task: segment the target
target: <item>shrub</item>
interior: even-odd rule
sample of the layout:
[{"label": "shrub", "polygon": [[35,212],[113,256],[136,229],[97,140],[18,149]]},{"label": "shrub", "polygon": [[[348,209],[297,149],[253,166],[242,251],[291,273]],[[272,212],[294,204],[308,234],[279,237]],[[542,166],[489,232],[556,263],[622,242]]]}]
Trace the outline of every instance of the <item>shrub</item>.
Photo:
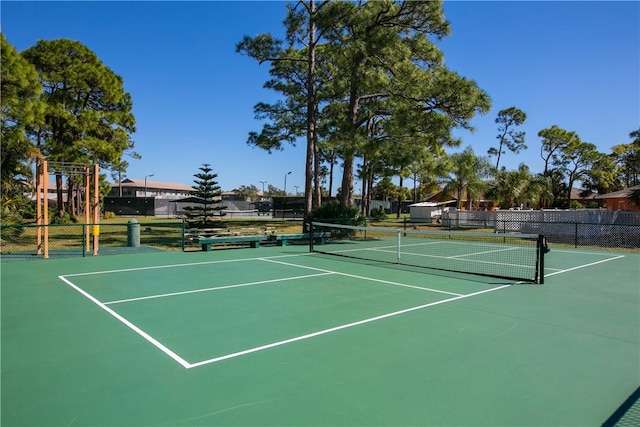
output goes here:
[{"label": "shrub", "polygon": [[386,219],[387,219],[387,215],[382,207],[374,208],[371,212],[371,219],[374,221],[382,221]]},{"label": "shrub", "polygon": [[[357,208],[352,206],[341,208],[338,202],[332,201],[326,203],[315,209],[311,212],[308,218],[309,221],[331,223],[349,225],[366,225],[367,217],[362,216]],[[354,234],[355,230],[343,230],[339,232],[336,230],[331,230],[332,236],[342,238],[348,237]]]},{"label": "shrub", "polygon": [[116,212],[109,211],[105,211],[103,217],[103,219],[114,219],[117,217],[115,213]]},{"label": "shrub", "polygon": [[362,225],[366,224],[366,218],[362,216],[357,208],[350,206],[342,208],[338,202],[332,201],[320,205],[322,206],[313,209],[309,216],[310,221],[352,225]]},{"label": "shrub", "polygon": [[63,216],[61,217],[56,213],[50,211],[50,224],[76,224],[78,221],[76,217],[72,215],[68,212],[64,212]]}]

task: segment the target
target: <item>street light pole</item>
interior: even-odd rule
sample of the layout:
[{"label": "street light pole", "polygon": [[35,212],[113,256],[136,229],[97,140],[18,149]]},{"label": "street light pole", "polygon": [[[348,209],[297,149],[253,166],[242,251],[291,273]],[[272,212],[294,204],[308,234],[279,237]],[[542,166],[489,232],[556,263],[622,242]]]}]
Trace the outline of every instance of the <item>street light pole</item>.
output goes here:
[{"label": "street light pole", "polygon": [[299,186],[298,185],[294,185],[294,187],[296,190],[295,196],[298,196],[298,190]]},{"label": "street light pole", "polygon": [[287,185],[287,175],[291,174],[292,172],[290,171],[286,173],[284,177],[284,191],[285,195],[284,195],[283,214],[283,220],[285,216],[286,203],[287,199],[287,193],[286,189]]},{"label": "street light pole", "polygon": [[266,182],[267,184],[267,181],[260,181],[258,182],[262,183],[262,198],[264,198],[264,187]]},{"label": "street light pole", "polygon": [[144,215],[146,218],[147,214],[147,179],[148,177],[152,177],[155,175],[153,174],[148,174],[150,175],[146,175],[144,179]]}]

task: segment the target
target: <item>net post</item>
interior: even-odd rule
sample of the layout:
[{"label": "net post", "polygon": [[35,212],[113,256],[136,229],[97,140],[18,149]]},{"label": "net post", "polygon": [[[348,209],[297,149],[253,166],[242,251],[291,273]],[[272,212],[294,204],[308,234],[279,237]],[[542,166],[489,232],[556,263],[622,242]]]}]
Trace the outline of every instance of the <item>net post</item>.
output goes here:
[{"label": "net post", "polygon": [[401,260],[401,233],[399,229],[397,232],[397,253],[396,255],[397,259],[397,263],[400,264]]},{"label": "net post", "polygon": [[42,189],[42,165],[39,161],[36,166],[36,184],[35,188],[36,202],[36,219],[37,228],[36,233],[37,253],[39,256],[42,252],[42,222],[43,224],[42,213],[41,197]]},{"label": "net post", "polygon": [[536,265],[536,283],[540,284],[544,284],[544,260],[545,254],[547,250],[546,245],[546,240],[543,234],[539,234],[537,242],[537,257],[538,259]]},{"label": "net post", "polygon": [[308,224],[309,236],[309,252],[312,253],[314,252],[314,231],[315,233],[313,222],[310,221]]}]

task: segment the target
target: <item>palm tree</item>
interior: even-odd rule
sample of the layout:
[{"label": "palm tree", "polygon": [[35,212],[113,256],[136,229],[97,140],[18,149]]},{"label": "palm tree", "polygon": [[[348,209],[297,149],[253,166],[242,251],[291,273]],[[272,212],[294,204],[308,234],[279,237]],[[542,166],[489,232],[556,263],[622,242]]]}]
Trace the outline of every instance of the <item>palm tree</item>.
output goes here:
[{"label": "palm tree", "polygon": [[455,193],[458,200],[457,207],[460,210],[463,195],[466,191],[467,210],[471,210],[472,206],[472,201],[482,193],[486,187],[486,182],[484,179],[490,177],[493,171],[492,165],[488,158],[475,155],[471,147],[467,147],[463,152],[454,154],[450,156],[451,164],[451,171],[446,181],[444,192]]},{"label": "palm tree", "polygon": [[527,206],[538,205],[542,197],[548,198],[552,197],[551,187],[549,179],[541,175],[532,175],[528,167],[524,164],[520,164],[517,170],[505,170],[504,168],[496,174],[496,179],[489,184],[486,195],[493,200],[502,208],[509,208],[522,205]]}]

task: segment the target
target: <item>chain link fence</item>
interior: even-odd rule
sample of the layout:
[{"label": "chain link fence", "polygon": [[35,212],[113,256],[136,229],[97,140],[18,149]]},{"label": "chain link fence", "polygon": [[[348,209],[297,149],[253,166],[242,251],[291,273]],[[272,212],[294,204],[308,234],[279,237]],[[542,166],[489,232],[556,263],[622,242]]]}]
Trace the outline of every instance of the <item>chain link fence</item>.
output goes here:
[{"label": "chain link fence", "polygon": [[125,223],[85,224],[62,224],[38,225],[30,224],[8,225],[0,225],[0,261],[22,261],[44,259],[46,250],[45,245],[45,232],[48,233],[48,258],[62,258],[91,256],[94,251],[93,245],[94,235],[98,234],[98,254],[109,254],[147,252],[161,250],[183,250],[185,246],[184,237],[184,221],[177,222],[158,222],[137,224],[138,228],[139,242],[132,242],[130,237],[132,224]]},{"label": "chain link fence", "polygon": [[444,212],[441,225],[447,229],[464,228],[479,228],[499,233],[532,233],[544,235],[549,243],[563,244],[575,247],[589,247],[640,250],[640,213],[630,212],[618,212],[595,210],[561,211],[546,211],[466,211]]}]

